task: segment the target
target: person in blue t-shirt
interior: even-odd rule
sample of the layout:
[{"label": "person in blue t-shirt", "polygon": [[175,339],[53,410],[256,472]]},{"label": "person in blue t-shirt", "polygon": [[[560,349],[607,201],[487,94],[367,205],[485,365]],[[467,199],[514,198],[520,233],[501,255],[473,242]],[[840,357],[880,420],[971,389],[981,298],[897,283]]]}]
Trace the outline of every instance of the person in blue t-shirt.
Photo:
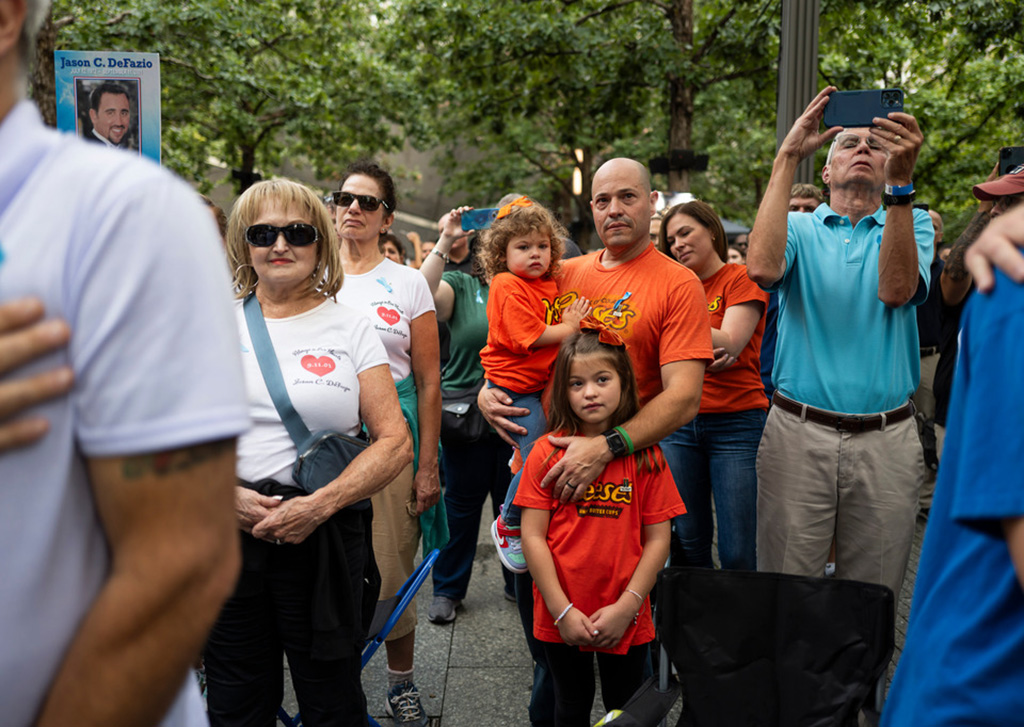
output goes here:
[{"label": "person in blue t-shirt", "polygon": [[[949,431],[918,571],[906,640],[882,718],[882,727],[1018,724],[1024,711],[1024,547],[1024,483],[1019,470],[1024,457],[1024,381],[1020,376],[1024,360],[1024,288],[998,273],[992,295],[973,296],[964,313],[960,355],[951,402]],[[1024,243],[1024,209],[1023,205],[990,223],[978,243],[990,244]]]}]

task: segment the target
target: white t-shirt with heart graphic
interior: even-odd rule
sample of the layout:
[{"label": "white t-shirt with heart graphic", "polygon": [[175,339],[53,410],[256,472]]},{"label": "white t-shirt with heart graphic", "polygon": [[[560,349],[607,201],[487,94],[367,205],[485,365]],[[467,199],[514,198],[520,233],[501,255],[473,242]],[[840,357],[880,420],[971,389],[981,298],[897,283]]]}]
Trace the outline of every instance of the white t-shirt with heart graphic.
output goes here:
[{"label": "white t-shirt with heart graphic", "polygon": [[[356,435],[360,428],[358,373],[389,362],[380,340],[364,318],[348,307],[328,300],[313,309],[292,317],[266,320],[267,327],[292,404],[309,430],[331,429],[348,435]],[[236,306],[246,387],[253,426],[238,442],[237,477],[249,481],[270,478],[282,483],[292,483],[291,472],[298,450],[284,426],[271,398],[262,375],[244,316],[243,303],[239,299]]]},{"label": "white t-shirt with heart graphic", "polygon": [[358,275],[345,274],[343,285],[337,296],[337,300],[365,315],[379,336],[387,352],[394,381],[399,382],[411,374],[410,332],[411,322],[426,313],[435,311],[434,303],[425,279],[419,271],[385,259],[370,272]]}]

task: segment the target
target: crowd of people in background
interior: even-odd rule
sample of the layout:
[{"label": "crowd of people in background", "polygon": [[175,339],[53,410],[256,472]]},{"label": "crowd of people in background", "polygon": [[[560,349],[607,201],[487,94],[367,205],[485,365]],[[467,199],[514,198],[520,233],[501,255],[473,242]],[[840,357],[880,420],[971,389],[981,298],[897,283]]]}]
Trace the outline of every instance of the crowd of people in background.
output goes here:
[{"label": "crowd of people in background", "polygon": [[[901,590],[919,512],[930,514],[907,637],[882,724],[1011,724],[1020,718],[1024,637],[1024,493],[1017,465],[1024,448],[1019,372],[1024,328],[1024,165],[973,186],[978,209],[955,243],[945,244],[942,215],[915,203],[914,169],[925,137],[913,115],[895,111],[865,127],[820,129],[833,86],[815,96],[781,143],[751,231],[728,239],[713,200],[693,200],[659,211],[647,168],[632,159],[608,158],[593,175],[590,206],[600,246],[585,255],[542,202],[509,190],[487,227],[464,229],[468,205],[442,215],[436,242],[395,235],[396,182],[378,162],[355,162],[326,197],[290,179],[260,181],[240,195],[228,216],[169,174],[126,154],[48,132],[19,89],[45,2],[0,0],[0,541],[8,555],[0,569],[1,700],[12,725],[155,723],[198,726],[207,718],[187,671],[203,653],[212,725],[271,725],[282,700],[285,657],[305,725],[367,724],[359,654],[375,604],[395,596],[422,554],[438,548],[428,620],[454,622],[467,594],[484,504],[490,498],[490,529],[504,573],[502,597],[516,602],[535,673],[523,720],[539,727],[588,725],[595,694],[595,654],[605,709],[620,709],[651,670],[652,590],[665,563],[857,580]],[[385,711],[400,726],[427,727],[413,666],[417,609],[409,607],[387,638]],[[343,439],[351,460],[314,476],[301,468],[325,436]],[[794,183],[799,164],[827,147],[820,186]]]}]

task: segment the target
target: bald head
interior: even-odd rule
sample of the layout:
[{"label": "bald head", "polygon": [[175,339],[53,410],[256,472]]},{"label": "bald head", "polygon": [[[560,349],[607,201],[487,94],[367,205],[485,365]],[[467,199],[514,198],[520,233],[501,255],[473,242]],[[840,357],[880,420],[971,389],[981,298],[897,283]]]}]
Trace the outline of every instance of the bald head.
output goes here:
[{"label": "bald head", "polygon": [[631,159],[617,158],[607,162],[598,169],[593,178],[591,207],[594,217],[595,227],[606,249],[618,256],[629,256],[637,254],[650,244],[650,221],[654,211],[654,200],[651,192],[649,174],[644,166]]},{"label": "bald head", "polygon": [[594,189],[603,178],[609,175],[614,175],[618,178],[623,179],[633,175],[636,184],[649,196],[651,189],[650,177],[647,169],[643,164],[628,158],[616,158],[608,161],[600,166],[594,176],[592,185]]}]

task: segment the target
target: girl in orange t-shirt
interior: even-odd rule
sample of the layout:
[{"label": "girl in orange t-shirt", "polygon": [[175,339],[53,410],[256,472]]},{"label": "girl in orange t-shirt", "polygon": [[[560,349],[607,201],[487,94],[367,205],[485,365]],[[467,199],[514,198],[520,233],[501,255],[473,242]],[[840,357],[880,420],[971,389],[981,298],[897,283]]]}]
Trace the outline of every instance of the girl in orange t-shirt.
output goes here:
[{"label": "girl in orange t-shirt", "polygon": [[[556,305],[558,293],[555,277],[567,233],[548,210],[524,196],[499,209],[494,223],[482,236],[479,258],[485,274],[490,280],[487,308],[488,340],[480,355],[487,385],[502,388],[513,400],[512,405],[530,410],[529,415],[508,418],[528,431],[523,435],[513,434],[522,459],[526,460],[533,444],[545,431],[546,423],[540,396],[547,382],[559,343],[578,328],[580,320],[590,311],[588,301],[580,299],[561,312]],[[518,483],[518,477],[511,482],[501,514],[490,529],[501,561],[512,572],[523,573],[527,570],[520,546],[520,512],[513,502]]]},{"label": "girl in orange t-shirt", "polygon": [[760,347],[769,296],[748,278],[745,266],[728,263],[725,233],[716,212],[705,202],[693,201],[670,208],[665,214],[659,236],[659,249],[691,269],[702,281],[707,299],[714,348],[723,349],[735,363],[725,368],[717,361],[706,370],[699,413],[693,420],[661,441],[670,462],[678,469],[675,480],[689,512],[676,520],[676,532],[688,565],[713,567],[711,554],[713,541],[712,496],[717,517],[719,557],[723,568],[756,570],[756,510],[757,498],[756,457],[768,406],[760,373]]},{"label": "girl in orange t-shirt", "polygon": [[[686,512],[658,446],[612,460],[578,503],[562,503],[540,486],[541,479],[563,453],[544,438],[537,442],[523,469],[522,487],[515,500],[522,508],[522,543],[534,582],[534,636],[542,643],[555,686],[555,726],[588,725],[595,692],[592,652],[596,651],[605,709],[620,709],[642,683],[643,668],[654,632],[648,595],[669,553],[671,518]],[[639,410],[636,378],[625,345],[617,335],[589,318],[562,345],[555,362],[550,409],[551,431],[563,436],[596,436],[615,426],[629,443],[621,426]]]}]

